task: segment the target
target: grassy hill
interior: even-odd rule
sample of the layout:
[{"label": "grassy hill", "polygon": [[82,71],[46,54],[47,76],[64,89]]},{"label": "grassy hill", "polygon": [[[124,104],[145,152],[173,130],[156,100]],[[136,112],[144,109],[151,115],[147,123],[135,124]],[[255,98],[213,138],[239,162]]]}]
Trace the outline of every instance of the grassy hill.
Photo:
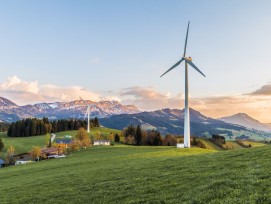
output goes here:
[{"label": "grassy hill", "polygon": [[225,151],[213,151],[196,148],[186,149],[177,149],[173,147],[139,147],[120,145],[105,147],[93,147],[89,149],[74,153],[66,158],[46,161],[0,169],[0,178],[1,182],[0,193],[0,203],[118,203],[263,203],[271,203],[271,195],[270,158],[271,146]]},{"label": "grassy hill", "polygon": [[[5,147],[1,153],[0,151],[0,158],[3,157],[9,145],[11,145],[15,147],[15,154],[26,152],[32,149],[33,146],[40,146],[42,147],[46,145],[46,135],[39,136],[25,137],[8,137],[6,133],[7,132],[0,132],[0,138],[3,140]],[[110,129],[101,127],[99,128],[92,128],[90,132],[90,136],[95,136],[98,134],[102,136],[100,137],[106,137],[111,133],[116,133],[120,134],[121,131],[113,129]],[[56,138],[62,138],[66,135],[76,136],[77,131],[65,131],[63,132],[56,133]]]}]

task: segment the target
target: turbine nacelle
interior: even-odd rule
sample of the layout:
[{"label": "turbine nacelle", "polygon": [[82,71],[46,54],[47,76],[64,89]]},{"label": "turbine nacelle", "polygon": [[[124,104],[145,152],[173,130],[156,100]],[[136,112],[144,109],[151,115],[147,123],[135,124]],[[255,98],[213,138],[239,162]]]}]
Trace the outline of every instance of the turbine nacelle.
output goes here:
[{"label": "turbine nacelle", "polygon": [[192,62],[192,58],[190,56],[188,57],[182,57],[183,60]]}]

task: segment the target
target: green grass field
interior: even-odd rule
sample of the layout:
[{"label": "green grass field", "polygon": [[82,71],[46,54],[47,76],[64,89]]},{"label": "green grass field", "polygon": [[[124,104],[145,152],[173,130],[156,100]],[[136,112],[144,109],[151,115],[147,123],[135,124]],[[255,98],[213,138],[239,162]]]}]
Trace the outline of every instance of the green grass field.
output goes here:
[{"label": "green grass field", "polygon": [[1,182],[0,193],[0,203],[94,203],[271,203],[271,187],[270,162],[271,146],[267,145],[263,147],[225,151],[213,151],[196,148],[186,149],[177,149],[173,147],[140,147],[120,145],[105,147],[92,147],[86,150],[76,152],[63,159],[56,159],[0,169],[0,178]]}]

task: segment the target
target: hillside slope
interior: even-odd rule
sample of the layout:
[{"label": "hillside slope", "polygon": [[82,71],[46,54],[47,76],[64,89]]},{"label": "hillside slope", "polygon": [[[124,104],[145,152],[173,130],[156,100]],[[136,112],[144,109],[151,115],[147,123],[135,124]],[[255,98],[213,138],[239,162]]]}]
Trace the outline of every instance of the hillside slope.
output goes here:
[{"label": "hillside slope", "polygon": [[251,117],[244,113],[240,113],[229,116],[220,118],[218,119],[220,120],[229,123],[240,125],[246,127],[250,129],[254,129],[262,131],[271,132],[271,126],[267,124],[262,123],[255,119]]},{"label": "hillside slope", "polygon": [[103,203],[271,203],[271,185],[269,157],[271,153],[271,146],[218,152],[212,152],[196,148],[186,149],[179,149],[167,147],[146,147],[115,146],[111,147],[97,147],[75,153],[64,159],[44,161],[26,165],[1,169],[0,204],[11,203]]}]

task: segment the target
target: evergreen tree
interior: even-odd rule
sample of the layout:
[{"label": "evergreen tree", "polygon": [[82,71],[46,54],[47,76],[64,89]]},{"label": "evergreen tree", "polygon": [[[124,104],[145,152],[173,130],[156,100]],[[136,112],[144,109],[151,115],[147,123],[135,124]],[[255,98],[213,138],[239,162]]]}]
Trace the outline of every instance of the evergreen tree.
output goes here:
[{"label": "evergreen tree", "polygon": [[138,125],[136,129],[135,138],[135,142],[137,146],[141,145],[142,137],[142,131],[140,125]]},{"label": "evergreen tree", "polygon": [[2,151],[4,147],[4,144],[1,138],[0,141],[0,151]]},{"label": "evergreen tree", "polygon": [[120,142],[120,138],[118,134],[116,133],[114,137],[114,141],[116,142]]}]

